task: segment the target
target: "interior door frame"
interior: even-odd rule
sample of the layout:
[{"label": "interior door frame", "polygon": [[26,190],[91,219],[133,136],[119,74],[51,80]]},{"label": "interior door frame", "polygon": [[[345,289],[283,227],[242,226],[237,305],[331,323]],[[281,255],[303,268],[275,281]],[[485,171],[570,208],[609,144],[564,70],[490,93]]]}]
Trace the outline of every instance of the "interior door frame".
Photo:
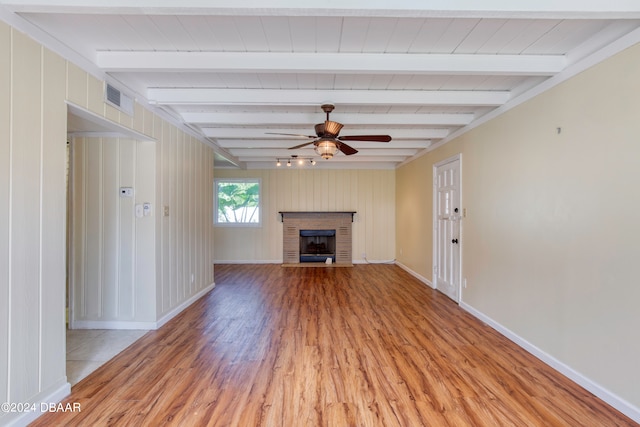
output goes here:
[{"label": "interior door frame", "polygon": [[438,275],[435,270],[438,264],[438,243],[437,239],[438,225],[437,198],[438,194],[436,186],[437,169],[442,166],[453,162],[458,161],[459,167],[459,177],[458,188],[460,200],[461,219],[459,222],[459,241],[458,274],[459,280],[457,293],[457,297],[454,301],[458,304],[462,301],[463,277],[463,246],[464,242],[463,233],[463,220],[466,214],[463,205],[462,166],[462,153],[459,153],[433,164],[432,175],[432,239],[432,280],[433,288],[437,290],[437,283]]}]

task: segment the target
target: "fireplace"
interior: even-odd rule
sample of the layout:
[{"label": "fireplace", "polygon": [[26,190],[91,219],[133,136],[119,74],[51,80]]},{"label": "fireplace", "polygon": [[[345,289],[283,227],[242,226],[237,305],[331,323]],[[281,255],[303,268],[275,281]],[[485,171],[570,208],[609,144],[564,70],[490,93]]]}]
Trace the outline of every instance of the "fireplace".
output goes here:
[{"label": "fireplace", "polygon": [[343,265],[352,265],[352,225],[354,212],[280,212],[283,224],[283,264],[315,263],[325,263],[327,258],[331,258],[332,263]]},{"label": "fireplace", "polygon": [[326,262],[327,258],[331,258],[332,262],[335,262],[335,241],[336,229],[331,230],[300,230],[300,237],[299,241],[300,247],[300,262]]}]

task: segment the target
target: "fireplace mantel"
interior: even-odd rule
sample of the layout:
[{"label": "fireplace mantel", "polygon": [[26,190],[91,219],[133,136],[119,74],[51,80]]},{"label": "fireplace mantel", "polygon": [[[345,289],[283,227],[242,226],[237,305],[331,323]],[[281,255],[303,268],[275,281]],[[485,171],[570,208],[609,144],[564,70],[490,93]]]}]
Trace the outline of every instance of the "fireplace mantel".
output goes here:
[{"label": "fireplace mantel", "polygon": [[351,215],[351,220],[353,223],[353,217],[357,211],[280,211],[279,213],[281,216],[281,220],[284,221],[285,216],[290,216],[299,217],[300,214],[308,216],[314,216],[319,214],[322,215],[331,214],[329,215],[336,214],[347,214]]},{"label": "fireplace mantel", "polygon": [[335,230],[335,263],[352,265],[352,224],[355,211],[280,211],[283,224],[283,262],[286,264],[299,264],[301,252],[300,247],[300,230]]}]

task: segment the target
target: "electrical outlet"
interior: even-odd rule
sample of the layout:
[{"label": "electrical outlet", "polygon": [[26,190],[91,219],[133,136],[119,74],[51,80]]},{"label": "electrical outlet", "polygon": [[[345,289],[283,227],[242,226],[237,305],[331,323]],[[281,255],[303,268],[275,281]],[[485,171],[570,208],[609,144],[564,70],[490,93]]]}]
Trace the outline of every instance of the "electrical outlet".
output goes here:
[{"label": "electrical outlet", "polygon": [[366,253],[363,252],[362,255],[362,259],[366,259]]}]

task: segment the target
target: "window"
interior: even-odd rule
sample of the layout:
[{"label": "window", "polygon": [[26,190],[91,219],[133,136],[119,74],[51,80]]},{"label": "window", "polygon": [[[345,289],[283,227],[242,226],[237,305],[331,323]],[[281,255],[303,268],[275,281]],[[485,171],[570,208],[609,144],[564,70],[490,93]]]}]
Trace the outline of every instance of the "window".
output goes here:
[{"label": "window", "polygon": [[261,222],[260,201],[260,179],[216,179],[215,182],[215,219],[214,223],[217,225],[232,225],[259,226]]}]

